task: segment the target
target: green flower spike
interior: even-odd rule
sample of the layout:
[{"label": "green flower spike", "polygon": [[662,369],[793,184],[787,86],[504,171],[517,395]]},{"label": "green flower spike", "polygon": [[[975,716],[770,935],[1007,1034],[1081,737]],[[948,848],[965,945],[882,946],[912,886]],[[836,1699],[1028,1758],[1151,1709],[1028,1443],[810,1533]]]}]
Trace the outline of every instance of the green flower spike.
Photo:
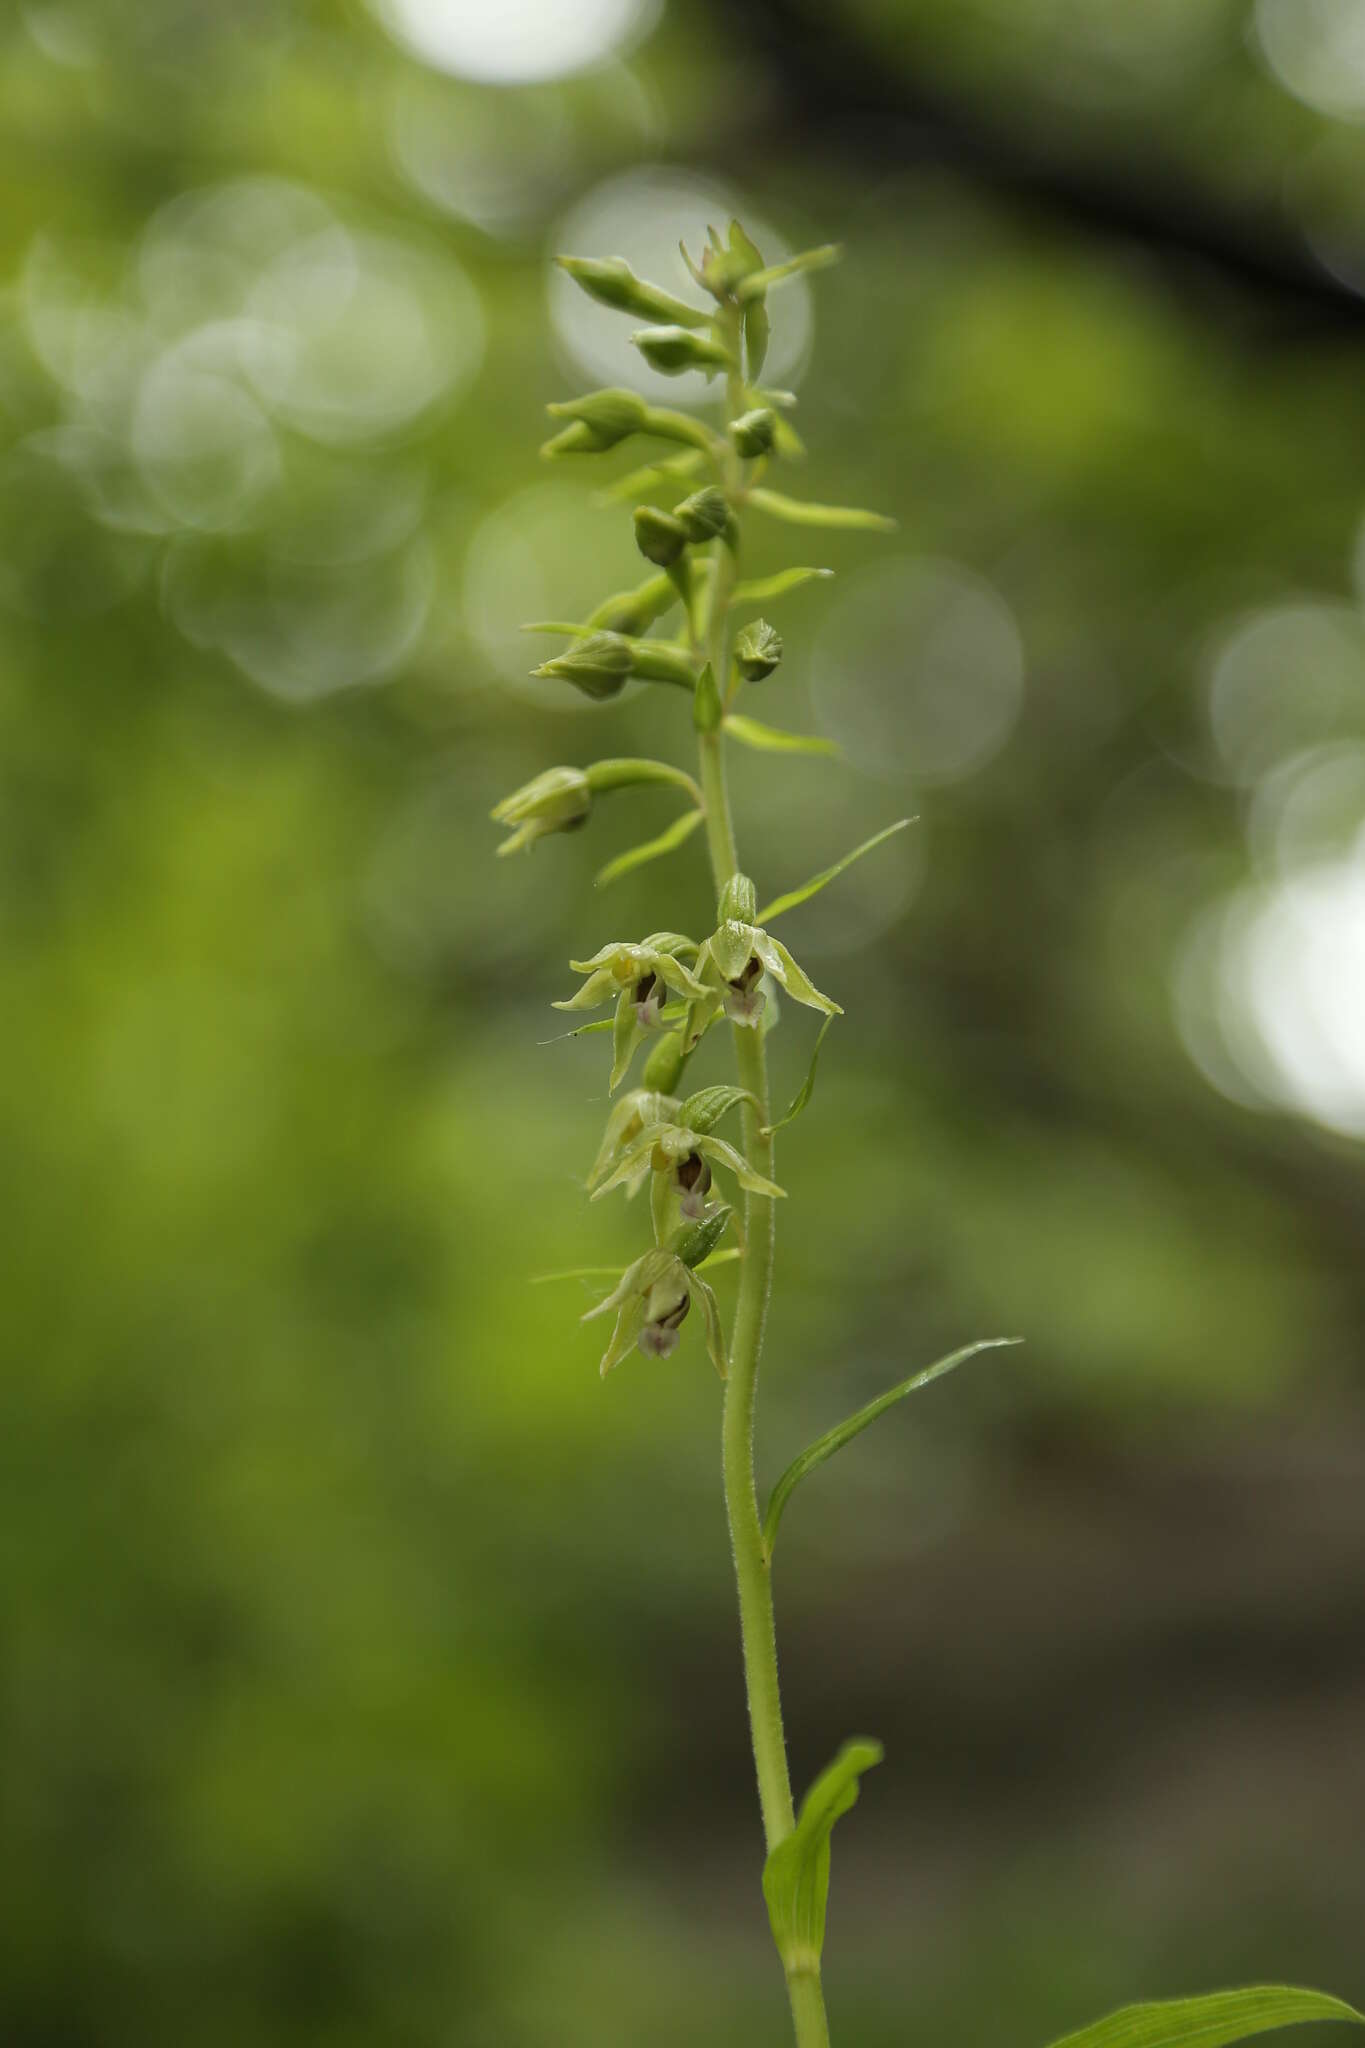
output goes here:
[{"label": "green flower spike", "polygon": [[710,1285],[691,1269],[677,1249],[660,1246],[646,1253],[629,1267],[610,1294],[582,1317],[586,1321],[616,1310],[616,1323],[599,1368],[603,1376],[635,1346],[647,1357],[667,1358],[677,1346],[680,1327],[695,1302],[702,1315],[707,1349],[722,1379],[726,1376],[727,1362],[718,1304]]},{"label": "green flower spike", "polygon": [[515,828],[496,850],[501,857],[529,847],[542,836],[577,829],[586,822],[592,807],[592,789],[587,775],[580,769],[560,766],[545,771],[501,801],[490,814],[494,822]]},{"label": "green flower spike", "polygon": [[714,1006],[718,1003],[734,1023],[757,1027],[766,1004],[760,982],[766,973],[796,1001],[830,1016],[843,1014],[841,1007],[816,988],[785,946],[755,924],[756,898],[753,883],[747,876],[734,875],[721,896],[719,927],[701,948],[696,965],[697,975],[710,986]]}]

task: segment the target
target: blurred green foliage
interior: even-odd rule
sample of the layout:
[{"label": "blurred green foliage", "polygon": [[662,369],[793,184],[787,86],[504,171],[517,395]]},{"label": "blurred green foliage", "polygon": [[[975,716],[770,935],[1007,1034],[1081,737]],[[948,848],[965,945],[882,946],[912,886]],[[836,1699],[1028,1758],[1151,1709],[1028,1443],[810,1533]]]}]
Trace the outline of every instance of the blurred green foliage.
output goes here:
[{"label": "blurred green foliage", "polygon": [[[814,535],[838,577],[780,600],[786,660],[756,712],[846,740],[853,764],[746,754],[734,762],[746,857],[771,895],[910,808],[921,822],[792,918],[791,943],[848,1011],[826,1044],[813,1105],[783,1144],[783,1235],[760,1460],[770,1478],[820,1428],[959,1341],[1009,1331],[1029,1339],[915,1401],[808,1487],[786,1523],[778,1585],[797,1781],[858,1725],[884,1736],[889,1758],[841,1835],[829,1998],[848,2045],[1042,2038],[1118,2000],[1251,1975],[1359,1986],[1364,1420],[1361,1160],[1352,1138],[1218,1093],[1186,1053],[1172,992],[1193,920],[1255,880],[1257,793],[1218,756],[1208,675],[1233,621],[1298,598],[1353,616],[1349,558],[1365,480],[1362,339],[943,172],[790,130],[782,68],[702,9],[675,5],[640,47],[562,80],[491,87],[427,68],[358,6],[67,0],[19,7],[1,28],[0,903],[6,1363],[0,1419],[0,2035],[18,2045],[777,2041],[719,1491],[716,1384],[697,1346],[600,1386],[577,1292],[531,1276],[629,1252],[619,1211],[581,1200],[606,1098],[600,1042],[550,1043],[570,952],[703,915],[697,848],[594,894],[595,869],[662,821],[651,792],[625,794],[585,832],[495,867],[491,803],[550,761],[690,748],[686,705],[659,691],[595,712],[531,685],[518,619],[588,605],[639,576],[625,519],[534,459],[545,403],[595,378],[593,334],[568,328],[545,273],[567,215],[651,224],[662,177],[700,206],[733,192],[791,248],[837,235],[851,253],[814,299],[775,300],[774,358],[799,382],[811,319],[810,493],[896,512],[893,541]],[[863,5],[826,14],[827,45],[943,76],[1069,147],[1235,196],[1304,169],[1358,234],[1360,133],[1288,98],[1231,6],[1133,11],[1096,0],[1061,9]],[[1365,713],[1349,682],[1319,706],[1308,661],[1283,686],[1317,721],[1295,746],[1358,743]],[[774,1046],[781,1101],[805,1073],[812,1033],[789,1015]],[[787,558],[756,534],[746,574]],[[1090,86],[1120,75],[1123,119]]]}]

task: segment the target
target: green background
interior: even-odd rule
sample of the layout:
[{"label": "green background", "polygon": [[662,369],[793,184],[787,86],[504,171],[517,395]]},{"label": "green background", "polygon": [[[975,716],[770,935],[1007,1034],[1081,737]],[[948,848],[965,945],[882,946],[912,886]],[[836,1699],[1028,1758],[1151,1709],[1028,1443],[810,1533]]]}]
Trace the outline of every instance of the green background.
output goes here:
[{"label": "green background", "polygon": [[[1285,762],[1325,748],[1336,795],[1301,828],[1313,859],[1346,861],[1361,825],[1365,676],[1351,565],[1365,482],[1364,135],[1292,94],[1267,56],[1283,7],[858,3],[814,12],[673,5],[601,65],[530,87],[481,84],[424,65],[358,6],[66,0],[15,9],[0,32],[0,1118],[5,1204],[0,1480],[0,2035],[24,2048],[779,2043],[786,2024],[766,1927],[719,1477],[718,1388],[698,1342],[600,1381],[581,1289],[532,1277],[636,1250],[640,1215],[581,1197],[606,1107],[603,1041],[552,1042],[570,954],[709,915],[700,845],[597,894],[597,866],[673,814],[650,792],[620,796],[583,832],[496,864],[490,805],[545,764],[635,750],[690,757],[686,704],[662,690],[598,711],[524,686],[519,617],[586,606],[635,576],[626,510],[593,506],[600,469],[538,467],[544,403],[591,382],[545,280],[565,217],[618,178],[646,214],[650,175],[725,195],[790,248],[838,237],[846,265],[773,305],[778,339],[810,307],[800,491],[895,512],[894,538],[755,533],[748,567],[814,560],[840,572],[774,610],[789,654],[749,707],[777,723],[851,737],[847,766],[746,754],[733,770],[744,858],[770,896],[906,811],[916,826],[782,929],[847,1014],[828,1039],[812,1108],[780,1144],[784,1204],[758,1454],[769,1481],[810,1436],[911,1369],[978,1335],[1024,1334],[898,1411],[807,1485],[787,1515],[775,1582],[794,1774],[804,1784],[850,1733],[880,1735],[889,1754],[837,1836],[826,1973],[839,2042],[1036,2043],[1114,2003],[1256,1977],[1319,1982],[1359,2001],[1365,1889],[1365,1179],[1352,1130],[1297,1113],[1247,1015],[1190,995],[1209,919],[1262,910],[1285,880],[1264,848]],[[881,603],[897,575],[957,598],[964,647],[941,673]],[[1215,682],[1239,622],[1275,616],[1267,685],[1229,741]],[[981,736],[977,660],[1004,707],[967,770],[924,772],[924,716]],[[784,1100],[806,1068],[813,1021],[789,1005],[771,1051]],[[1269,999],[1298,1000],[1281,952]]]}]

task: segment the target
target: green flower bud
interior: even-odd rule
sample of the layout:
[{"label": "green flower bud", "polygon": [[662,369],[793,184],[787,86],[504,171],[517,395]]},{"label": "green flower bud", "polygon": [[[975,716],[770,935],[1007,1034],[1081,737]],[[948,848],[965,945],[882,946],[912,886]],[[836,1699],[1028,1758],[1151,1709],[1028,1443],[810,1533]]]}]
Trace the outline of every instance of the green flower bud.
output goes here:
[{"label": "green flower bud", "polygon": [[586,773],[573,767],[553,767],[501,801],[490,814],[495,822],[516,828],[497,850],[500,857],[530,846],[540,837],[556,832],[578,829],[586,820],[592,808],[592,790]]},{"label": "green flower bud", "polygon": [[753,458],[769,454],[775,445],[778,421],[773,409],[763,407],[749,411],[730,423],[729,432],[737,452],[746,458]]},{"label": "green flower bud", "polygon": [[647,425],[650,410],[639,395],[625,388],[610,388],[587,394],[575,400],[550,404],[546,409],[553,417],[568,419],[572,424],[544,446],[542,453],[555,454],[604,452]]},{"label": "green flower bud", "polygon": [[665,375],[679,375],[691,370],[701,370],[709,376],[719,369],[733,368],[732,359],[723,345],[716,338],[696,333],[677,325],[663,325],[638,330],[629,337],[653,369]]},{"label": "green flower bud", "polygon": [[594,700],[607,700],[619,694],[633,670],[630,643],[616,633],[598,632],[580,639],[563,654],[542,664],[532,672],[535,676],[562,678]]},{"label": "green flower bud", "polygon": [[737,637],[734,650],[736,663],[742,675],[750,682],[761,680],[775,670],[784,655],[782,637],[761,617],[747,625]]},{"label": "green flower bud", "polygon": [[749,925],[753,925],[757,908],[756,890],[752,878],[737,871],[727,881],[721,893],[718,910],[718,923],[724,924],[737,921]]},{"label": "green flower bud", "polygon": [[732,1213],[730,1207],[722,1204],[701,1220],[690,1224],[678,1232],[668,1246],[687,1268],[693,1269],[716,1250],[724,1234]]},{"label": "green flower bud", "polygon": [[681,1074],[685,1058],[682,1032],[671,1031],[657,1039],[644,1064],[643,1077],[646,1089],[651,1090],[662,1096],[670,1096]]},{"label": "green flower bud", "polygon": [[724,492],[715,486],[708,486],[696,492],[674,507],[673,517],[679,522],[689,541],[699,544],[712,540],[725,531],[730,517],[729,507]]},{"label": "green flower bud", "polygon": [[632,313],[647,320],[674,323],[685,328],[705,324],[707,315],[659,287],[637,278],[624,258],[590,259],[560,256],[555,261],[590,297],[616,310]]},{"label": "green flower bud", "polygon": [[635,508],[634,517],[636,543],[642,555],[660,567],[667,568],[674,564],[684,552],[690,536],[686,528],[678,518],[649,506]]}]

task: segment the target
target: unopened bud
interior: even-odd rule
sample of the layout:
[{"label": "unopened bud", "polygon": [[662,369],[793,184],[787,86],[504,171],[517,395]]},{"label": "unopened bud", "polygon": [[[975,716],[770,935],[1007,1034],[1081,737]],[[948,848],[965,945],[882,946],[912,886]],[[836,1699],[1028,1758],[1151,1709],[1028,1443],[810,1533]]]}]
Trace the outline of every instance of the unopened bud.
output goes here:
[{"label": "unopened bud", "polygon": [[681,1074],[684,1062],[683,1034],[679,1031],[671,1031],[657,1039],[644,1064],[643,1078],[646,1088],[665,1096],[671,1095]]},{"label": "unopened bud", "polygon": [[693,1269],[716,1250],[725,1232],[731,1213],[729,1206],[716,1206],[705,1218],[682,1229],[669,1240],[670,1247],[687,1268]]},{"label": "unopened bud", "polygon": [[618,695],[633,670],[630,644],[620,636],[609,632],[599,632],[581,639],[563,654],[544,663],[532,672],[535,676],[562,678],[591,698],[604,701]]},{"label": "unopened bud", "polygon": [[777,419],[773,409],[762,407],[749,411],[730,423],[729,434],[738,453],[745,458],[754,458],[769,454],[774,447],[777,431]]},{"label": "unopened bud", "polygon": [[772,673],[780,663],[783,655],[783,643],[779,634],[762,618],[748,624],[737,637],[734,650],[736,663],[742,675],[750,682],[758,681]]},{"label": "unopened bud", "polygon": [[673,515],[691,542],[701,544],[714,539],[725,531],[730,515],[728,503],[722,490],[713,485],[699,490],[674,507]]},{"label": "unopened bud", "polygon": [[722,924],[734,922],[753,925],[756,915],[756,890],[752,879],[743,873],[733,873],[724,886],[719,901],[719,920]]},{"label": "unopened bud", "polygon": [[659,287],[636,277],[625,259],[618,256],[606,259],[559,257],[557,263],[592,298],[614,309],[631,313],[648,320],[675,323],[685,328],[705,323],[707,315]]},{"label": "unopened bud", "polygon": [[678,560],[688,544],[689,536],[687,529],[677,517],[649,506],[639,506],[634,513],[635,539],[641,554],[660,567],[668,568]]},{"label": "unopened bud", "polygon": [[543,453],[555,454],[604,452],[647,425],[648,407],[639,395],[625,388],[610,388],[587,394],[578,399],[551,404],[546,409],[553,417],[566,419],[572,423],[546,444]]},{"label": "unopened bud", "polygon": [[665,375],[679,375],[691,370],[700,370],[709,375],[720,369],[733,368],[732,360],[724,345],[714,338],[678,325],[664,325],[637,330],[629,337],[653,369]]},{"label": "unopened bud", "polygon": [[532,845],[539,837],[580,827],[586,820],[592,807],[592,792],[587,773],[573,767],[555,767],[546,771],[500,802],[490,814],[495,822],[516,828],[497,850],[502,856]]}]

